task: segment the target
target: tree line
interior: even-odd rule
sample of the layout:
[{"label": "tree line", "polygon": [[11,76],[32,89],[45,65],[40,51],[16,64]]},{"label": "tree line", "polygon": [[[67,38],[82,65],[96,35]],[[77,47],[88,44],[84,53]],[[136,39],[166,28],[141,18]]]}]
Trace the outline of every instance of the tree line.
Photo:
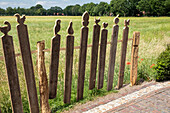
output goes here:
[{"label": "tree line", "polygon": [[29,15],[43,15],[41,16],[48,15],[62,15],[75,16],[79,16],[83,14],[86,10],[92,16],[114,16],[118,14],[121,16],[170,16],[170,0],[111,0],[110,4],[109,4],[106,2],[101,2],[98,4],[93,3],[93,2],[85,4],[84,3],[81,7],[79,4],[74,5],[70,5],[66,7],[63,10],[62,8],[58,6],[52,7],[48,9],[43,8],[43,6],[39,4],[36,5],[26,9],[27,8],[14,7],[16,8],[9,7],[5,9],[1,8],[0,9],[0,15],[14,15],[15,13],[19,13],[21,16],[22,14]]}]

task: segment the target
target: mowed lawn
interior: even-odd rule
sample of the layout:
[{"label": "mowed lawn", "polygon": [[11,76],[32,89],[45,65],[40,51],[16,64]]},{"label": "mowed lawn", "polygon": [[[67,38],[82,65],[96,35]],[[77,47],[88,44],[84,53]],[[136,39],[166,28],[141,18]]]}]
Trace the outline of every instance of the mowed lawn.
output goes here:
[{"label": "mowed lawn", "polygon": [[[170,43],[170,17],[120,17],[120,21],[118,25],[120,26],[119,33],[119,39],[122,39],[122,35],[124,24],[124,19],[130,19],[129,32],[129,38],[133,38],[133,32],[138,30],[141,34],[140,38],[139,53],[139,59],[138,72],[139,76],[148,80],[152,80],[155,73],[152,68],[150,68],[151,65],[156,63],[156,59],[161,52],[165,49],[167,44]],[[78,16],[26,16],[26,19],[25,23],[28,27],[29,38],[32,51],[37,49],[37,44],[36,46],[37,41],[45,40],[46,47],[47,49],[51,47],[51,39],[54,35],[53,29],[56,19],[61,19],[61,29],[59,33],[61,36],[61,47],[65,47],[66,45],[67,28],[71,20],[73,23],[73,27],[74,31],[75,41],[74,45],[79,47],[80,43],[80,30],[82,26],[82,17]],[[50,106],[53,112],[60,112],[67,109],[72,107],[72,106],[76,105],[77,85],[78,66],[79,56],[79,49],[74,50],[73,72],[72,87],[71,104],[68,105],[63,103],[64,85],[65,58],[65,51],[60,52],[59,74],[58,83],[57,96],[55,99],[49,100]],[[89,100],[93,100],[95,97],[105,95],[109,93],[117,92],[113,89],[113,90],[109,92],[106,91],[109,59],[110,45],[107,46],[106,61],[105,75],[104,84],[104,88],[100,90],[95,89],[90,91],[88,90],[89,82],[88,84],[90,71],[91,53],[91,48],[88,48],[87,54],[85,83],[84,96],[84,100],[79,102],[83,103]],[[11,105],[8,87],[8,84],[4,61],[0,61],[0,102],[1,110],[6,113],[11,113]],[[29,107],[27,99],[27,95],[21,57],[16,57],[20,84],[23,105],[25,113],[29,113]],[[16,17],[12,16],[0,16],[0,26],[3,26],[3,22],[6,20],[10,22],[12,27],[9,35],[13,35],[14,44],[16,53],[20,52],[18,39],[16,27],[17,23],[16,21]],[[113,21],[114,17],[101,17],[101,22],[98,24],[102,25],[103,22],[108,22],[108,41],[111,41],[112,27],[115,23]],[[114,86],[116,86],[118,77],[120,56],[121,44],[122,43],[118,43],[115,72],[114,79]],[[92,40],[94,20],[95,17],[90,16],[89,25],[88,24],[89,30],[88,44],[92,44]],[[32,55],[33,59],[36,81],[37,89],[38,92],[38,84],[39,78],[37,74],[36,63],[36,54]],[[50,52],[45,52],[46,67],[47,75],[49,75]],[[130,65],[126,65],[124,83],[129,83],[130,69]],[[128,46],[126,62],[130,62],[131,48],[131,42],[133,41],[128,41]],[[0,44],[0,56],[3,55],[1,42]],[[0,33],[0,36],[2,36],[2,33]]]}]

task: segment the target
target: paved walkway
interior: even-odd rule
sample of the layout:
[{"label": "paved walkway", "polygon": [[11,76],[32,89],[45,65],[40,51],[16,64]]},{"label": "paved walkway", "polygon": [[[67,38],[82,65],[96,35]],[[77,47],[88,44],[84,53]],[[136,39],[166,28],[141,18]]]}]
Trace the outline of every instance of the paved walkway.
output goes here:
[{"label": "paved walkway", "polygon": [[141,89],[132,93],[117,99],[111,101],[100,105],[88,110],[84,111],[84,113],[114,113],[112,112],[121,113],[170,113],[170,81],[162,83],[157,83]]}]

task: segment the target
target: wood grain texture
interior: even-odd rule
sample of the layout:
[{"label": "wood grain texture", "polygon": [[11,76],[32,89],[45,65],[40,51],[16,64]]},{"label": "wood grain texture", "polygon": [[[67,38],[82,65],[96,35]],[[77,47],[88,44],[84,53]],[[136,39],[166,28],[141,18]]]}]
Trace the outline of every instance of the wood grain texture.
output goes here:
[{"label": "wood grain texture", "polygon": [[32,113],[38,113],[39,111],[39,107],[38,103],[37,92],[35,80],[34,72],[33,68],[31,52],[30,47],[29,39],[28,34],[27,25],[23,24],[19,25],[17,25],[17,30],[20,46],[20,47],[22,58],[23,65],[24,71],[27,87],[27,91],[29,99],[30,111]]},{"label": "wood grain texture", "polygon": [[71,93],[72,77],[72,73],[73,61],[74,45],[74,36],[71,34],[70,33],[73,33],[72,24],[72,22],[70,22],[70,24],[68,28],[68,32],[69,34],[67,35],[66,40],[66,61],[65,66],[66,64],[65,73],[65,80],[64,95],[64,103],[65,103],[69,104],[70,102],[71,97]]},{"label": "wood grain texture", "polygon": [[56,20],[56,25],[54,27],[55,36],[52,38],[51,43],[51,60],[50,65],[49,80],[50,78],[49,83],[49,99],[52,99],[56,97],[57,91],[57,87],[58,75],[59,61],[60,45],[61,36],[58,34],[57,33],[59,32],[60,28],[60,22],[61,22],[60,20]]},{"label": "wood grain texture", "polygon": [[131,86],[135,85],[137,81],[137,72],[138,60],[138,56],[139,46],[138,48],[140,37],[140,32],[134,32],[133,35],[132,52],[131,55],[131,62],[130,77],[130,82]]},{"label": "wood grain texture", "polygon": [[99,89],[103,88],[104,75],[105,67],[105,63],[106,53],[107,39],[108,30],[104,28],[108,27],[105,25],[109,25],[104,23],[103,24],[104,27],[101,32],[101,37],[100,52],[99,59],[99,63],[98,72],[99,70],[98,75],[98,84],[97,88]]},{"label": "wood grain texture", "polygon": [[21,97],[19,82],[17,68],[15,56],[15,54],[13,42],[13,37],[8,35],[3,35],[5,36],[1,37],[2,41],[3,51],[5,60],[6,70],[8,78],[8,82],[9,86],[10,94],[12,106],[12,109],[13,113],[23,113],[23,107]]},{"label": "wood grain texture", "polygon": [[68,103],[66,104],[70,103],[71,96],[71,92],[72,78],[72,73],[73,59],[74,44],[74,36],[69,36],[71,35],[67,36],[66,49],[66,62],[65,77],[65,83],[64,98],[64,103]]},{"label": "wood grain texture", "polygon": [[113,28],[111,42],[110,51],[109,66],[108,76],[107,89],[109,91],[112,89],[113,85],[114,72],[115,66],[116,57],[117,45],[118,34],[119,30],[119,26],[118,25],[114,25]]},{"label": "wood grain texture", "polygon": [[75,47],[75,49],[78,48],[80,48],[79,59],[78,75],[78,79],[77,90],[77,101],[83,99],[84,84],[85,74],[86,60],[87,48],[88,34],[89,28],[87,26],[89,22],[88,23],[89,19],[89,14],[86,12],[85,12],[82,17],[83,19],[83,27],[81,29],[81,36],[80,47]]},{"label": "wood grain texture", "polygon": [[99,42],[100,30],[100,25],[97,24],[93,26],[93,38],[92,47],[91,60],[90,75],[89,86],[89,90],[93,90],[91,89],[95,88],[96,74],[97,65],[98,53]]},{"label": "wood grain texture", "polygon": [[51,113],[50,107],[48,102],[49,94],[48,87],[48,83],[46,71],[45,64],[45,58],[43,50],[45,47],[45,42],[43,41],[39,41],[41,42],[37,42],[37,48],[38,52],[37,56],[38,60],[38,67],[39,83],[40,98],[41,112],[42,113]]},{"label": "wood grain texture", "polygon": [[119,72],[118,83],[117,88],[120,89],[123,85],[124,75],[125,65],[126,57],[127,45],[128,39],[129,27],[126,25],[129,25],[129,20],[126,21],[125,19],[125,27],[123,29],[123,37],[122,41],[123,39],[121,49],[121,55],[119,68]]}]

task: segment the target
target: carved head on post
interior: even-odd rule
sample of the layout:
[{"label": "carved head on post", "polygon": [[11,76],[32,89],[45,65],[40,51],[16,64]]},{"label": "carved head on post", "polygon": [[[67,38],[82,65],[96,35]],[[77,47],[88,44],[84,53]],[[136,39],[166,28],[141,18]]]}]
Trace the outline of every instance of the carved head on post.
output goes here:
[{"label": "carved head on post", "polygon": [[102,24],[104,28],[105,29],[108,25],[108,23],[103,22]]},{"label": "carved head on post", "polygon": [[24,24],[26,18],[24,14],[20,19],[20,16],[17,12],[14,16],[18,17],[17,18],[17,22],[20,24]]},{"label": "carved head on post", "polygon": [[114,23],[117,25],[119,21],[119,17],[118,19],[119,15],[119,13],[114,19]]},{"label": "carved head on post", "polygon": [[82,22],[83,26],[88,26],[89,22],[89,15],[87,11],[83,13],[82,18],[83,21]]},{"label": "carved head on post", "polygon": [[95,22],[97,26],[100,21],[100,16],[97,20],[95,17]]},{"label": "carved head on post", "polygon": [[124,26],[127,27],[128,27],[128,26],[130,23],[130,19],[126,20],[124,20]]},{"label": "carved head on post", "polygon": [[73,28],[72,27],[72,23],[73,25],[72,20],[69,25],[67,30],[68,34],[72,35],[74,32]]},{"label": "carved head on post", "polygon": [[4,21],[4,24],[8,26],[0,27],[0,31],[3,33],[5,34],[3,35],[8,35],[8,33],[11,29],[11,26],[9,22],[8,21]]},{"label": "carved head on post", "polygon": [[57,34],[60,30],[60,26],[61,20],[57,19],[54,27],[54,32],[56,36]]}]

